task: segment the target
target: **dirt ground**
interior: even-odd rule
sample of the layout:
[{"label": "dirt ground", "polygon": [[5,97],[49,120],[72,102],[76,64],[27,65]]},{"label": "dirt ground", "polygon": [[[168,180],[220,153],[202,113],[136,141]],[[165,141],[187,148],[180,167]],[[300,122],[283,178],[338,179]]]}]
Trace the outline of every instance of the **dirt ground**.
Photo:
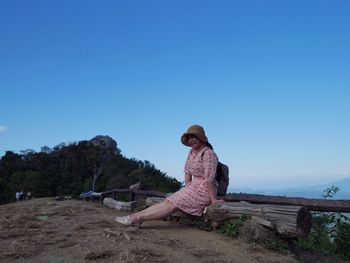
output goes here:
[{"label": "dirt ground", "polygon": [[[174,221],[157,221],[145,222],[141,228],[123,226],[115,222],[114,217],[118,214],[113,209],[107,208],[100,203],[74,200],[56,201],[51,198],[41,198],[22,202],[3,205],[0,206],[0,262],[12,263],[33,262],[65,263],[72,262],[190,262],[240,262],[248,263],[253,262],[290,263],[299,262],[291,253],[280,253],[269,250],[261,246],[246,243],[237,239],[229,238],[219,233],[202,231],[192,226],[185,225]],[[301,262],[341,262],[327,257],[305,254]]]}]

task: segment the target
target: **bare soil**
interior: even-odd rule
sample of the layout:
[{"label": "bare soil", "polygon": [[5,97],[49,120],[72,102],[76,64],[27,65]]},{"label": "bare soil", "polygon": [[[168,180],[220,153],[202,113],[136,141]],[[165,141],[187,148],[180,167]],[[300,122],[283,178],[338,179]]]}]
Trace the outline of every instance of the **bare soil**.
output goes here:
[{"label": "bare soil", "polygon": [[[131,227],[126,227],[115,222],[114,217],[119,214],[112,209],[106,208],[101,203],[74,200],[56,201],[51,198],[41,198],[22,202],[0,205],[0,262],[12,263],[33,262],[67,263],[72,262],[207,262],[240,262],[248,263],[252,262],[291,263],[300,262],[293,254],[287,252],[282,254],[265,248],[259,245],[245,243],[237,239],[229,238],[219,233],[202,231],[192,226],[185,225],[174,221],[157,221],[145,222],[141,228]],[[305,254],[301,262],[346,262],[319,255]]]}]

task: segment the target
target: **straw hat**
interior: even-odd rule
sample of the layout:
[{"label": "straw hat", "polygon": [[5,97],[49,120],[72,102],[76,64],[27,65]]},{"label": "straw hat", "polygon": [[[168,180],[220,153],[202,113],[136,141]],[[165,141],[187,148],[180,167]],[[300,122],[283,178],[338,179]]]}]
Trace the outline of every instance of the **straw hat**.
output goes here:
[{"label": "straw hat", "polygon": [[193,135],[195,136],[202,141],[206,143],[208,142],[208,140],[205,134],[204,128],[202,126],[198,125],[191,125],[187,130],[181,137],[181,141],[184,145],[189,146],[190,146],[188,143],[188,135]]}]

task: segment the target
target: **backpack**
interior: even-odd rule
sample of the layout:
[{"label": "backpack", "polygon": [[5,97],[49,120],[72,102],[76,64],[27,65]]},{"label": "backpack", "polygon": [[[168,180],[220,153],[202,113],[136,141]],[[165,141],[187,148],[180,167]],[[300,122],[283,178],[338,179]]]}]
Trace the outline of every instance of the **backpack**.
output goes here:
[{"label": "backpack", "polygon": [[220,162],[218,162],[215,178],[218,183],[217,195],[220,196],[225,196],[227,192],[227,190],[229,183],[229,167],[226,165]]},{"label": "backpack", "polygon": [[[226,165],[218,161],[215,177],[216,181],[218,182],[217,195],[218,196],[225,196],[227,192],[227,190],[229,183],[229,167]],[[205,150],[204,150],[202,154],[202,160],[203,158],[203,157]]]}]

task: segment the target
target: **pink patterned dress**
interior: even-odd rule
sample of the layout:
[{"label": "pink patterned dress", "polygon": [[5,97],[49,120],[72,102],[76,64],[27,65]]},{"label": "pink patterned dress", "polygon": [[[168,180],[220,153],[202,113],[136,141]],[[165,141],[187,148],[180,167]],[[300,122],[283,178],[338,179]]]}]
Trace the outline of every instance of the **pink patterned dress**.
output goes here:
[{"label": "pink patterned dress", "polygon": [[185,212],[192,215],[201,216],[204,208],[211,203],[210,197],[205,184],[207,182],[213,182],[217,187],[217,183],[215,179],[215,175],[218,161],[216,154],[208,147],[206,147],[199,152],[191,150],[188,155],[185,165],[184,172],[192,174],[192,181],[190,182],[184,187],[175,193],[169,196],[167,200],[176,205],[180,209]]}]

